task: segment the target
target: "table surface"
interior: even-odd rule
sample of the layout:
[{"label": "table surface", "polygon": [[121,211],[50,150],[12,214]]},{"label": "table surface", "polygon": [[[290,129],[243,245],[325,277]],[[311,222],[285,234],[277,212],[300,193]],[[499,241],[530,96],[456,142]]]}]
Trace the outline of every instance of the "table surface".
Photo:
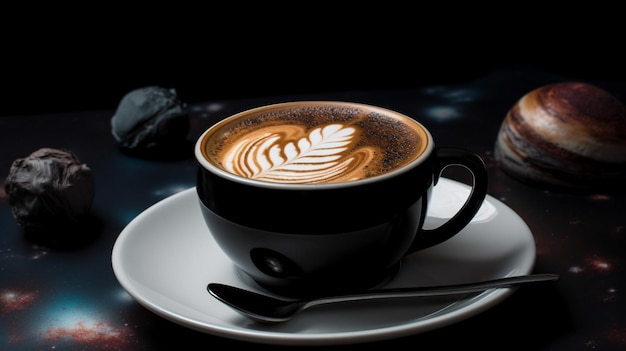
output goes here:
[{"label": "table surface", "polygon": [[[535,273],[558,273],[562,278],[554,284],[521,287],[501,303],[473,317],[439,329],[395,339],[372,342],[373,346],[401,349],[423,347],[441,349],[461,344],[469,349],[580,350],[626,350],[626,258],[626,195],[617,193],[577,194],[548,190],[518,182],[502,172],[493,156],[493,148],[500,125],[508,109],[525,93],[544,84],[577,79],[521,67],[506,67],[465,84],[421,87],[415,89],[335,92],[326,94],[293,95],[189,104],[191,127],[188,137],[190,144],[211,124],[236,112],[270,103],[306,99],[328,99],[361,102],[393,109],[418,119],[430,129],[439,146],[460,146],[477,152],[485,159],[490,175],[489,194],[514,210],[530,227],[536,243]],[[158,350],[181,344],[200,349],[234,347],[273,349],[286,347],[252,343],[210,335],[184,327],[156,315],[133,300],[118,283],[111,266],[111,252],[118,235],[135,216],[162,199],[194,185],[195,165],[190,151],[168,159],[146,159],[122,153],[111,135],[110,123],[114,110],[0,117],[0,171],[7,175],[13,160],[24,157],[43,146],[70,150],[92,169],[95,179],[95,196],[92,212],[98,223],[94,239],[79,248],[53,248],[27,240],[11,214],[6,193],[0,189],[0,350]],[[609,90],[624,102],[626,83],[599,81],[591,83]],[[323,346],[337,349],[363,346],[363,344]]]}]

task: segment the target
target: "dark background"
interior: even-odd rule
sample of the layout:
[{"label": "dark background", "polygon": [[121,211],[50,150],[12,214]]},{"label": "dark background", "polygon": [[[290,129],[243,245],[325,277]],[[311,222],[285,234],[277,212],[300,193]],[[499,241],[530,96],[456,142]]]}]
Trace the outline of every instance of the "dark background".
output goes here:
[{"label": "dark background", "polygon": [[531,10],[532,16],[524,16],[517,7],[515,12],[494,8],[487,13],[478,8],[465,9],[445,4],[442,9],[426,9],[413,7],[385,9],[381,6],[343,10],[321,6],[282,7],[280,11],[263,6],[236,4],[229,10],[213,7],[183,8],[165,4],[146,8],[30,8],[15,10],[5,8],[0,26],[0,115],[44,113],[116,108],[121,98],[132,89],[153,85],[176,89],[182,101],[191,102],[345,90],[405,88],[467,82],[509,65],[530,64],[548,72],[575,78],[593,80],[626,81],[621,22],[610,18],[614,10],[604,7],[600,16],[589,6],[575,14],[562,12],[552,16],[546,9]]}]

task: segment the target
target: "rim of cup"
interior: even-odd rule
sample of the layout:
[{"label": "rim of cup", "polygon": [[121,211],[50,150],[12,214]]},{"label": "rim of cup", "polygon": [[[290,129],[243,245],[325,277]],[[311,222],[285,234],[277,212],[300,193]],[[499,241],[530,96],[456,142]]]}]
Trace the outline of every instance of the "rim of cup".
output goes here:
[{"label": "rim of cup", "polygon": [[[194,155],[197,162],[204,169],[224,178],[243,184],[259,187],[277,189],[307,190],[316,189],[323,189],[344,188],[378,182],[385,179],[394,177],[398,175],[406,172],[421,164],[430,157],[434,149],[434,142],[430,131],[421,123],[405,114],[386,108],[367,104],[354,102],[306,100],[307,101],[297,101],[278,103],[266,105],[245,110],[229,116],[208,127],[196,140],[194,148]],[[240,176],[222,169],[208,161],[205,157],[202,151],[205,137],[214,130],[227,123],[244,115],[254,114],[264,110],[269,110],[298,105],[327,105],[352,106],[373,111],[380,111],[381,114],[398,116],[402,119],[405,119],[421,128],[426,136],[427,142],[425,149],[419,156],[408,163],[394,170],[379,175],[357,180],[328,183],[283,183],[252,179]]]}]

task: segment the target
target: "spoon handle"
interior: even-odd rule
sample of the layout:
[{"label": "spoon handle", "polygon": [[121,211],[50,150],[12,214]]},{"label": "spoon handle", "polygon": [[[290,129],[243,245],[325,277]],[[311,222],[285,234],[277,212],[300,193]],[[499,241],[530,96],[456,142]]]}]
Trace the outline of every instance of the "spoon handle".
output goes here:
[{"label": "spoon handle", "polygon": [[438,296],[479,292],[494,288],[502,288],[511,287],[524,284],[541,282],[554,281],[559,279],[559,275],[555,274],[530,274],[532,275],[514,276],[501,278],[479,282],[440,286],[416,287],[399,288],[377,289],[349,295],[324,297],[309,301],[307,308],[315,305],[338,302],[369,299],[390,298]]}]

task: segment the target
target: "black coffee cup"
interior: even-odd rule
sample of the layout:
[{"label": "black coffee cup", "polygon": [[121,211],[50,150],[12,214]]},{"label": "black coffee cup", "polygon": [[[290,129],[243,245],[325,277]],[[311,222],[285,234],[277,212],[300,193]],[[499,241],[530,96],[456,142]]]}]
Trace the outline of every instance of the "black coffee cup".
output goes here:
[{"label": "black coffee cup", "polygon": [[[358,291],[382,284],[393,276],[405,255],[442,243],[460,232],[474,217],[486,196],[488,180],[484,162],[477,154],[458,148],[436,148],[431,135],[424,126],[406,115],[380,107],[348,102],[326,101],[297,101],[260,107],[236,114],[212,126],[199,137],[195,147],[197,165],[197,191],[202,212],[211,236],[241,273],[243,278],[273,292],[287,296],[313,296]],[[451,219],[434,229],[423,228],[431,193],[443,170],[449,166],[460,166],[469,170],[473,177],[472,189],[466,202]]]}]

